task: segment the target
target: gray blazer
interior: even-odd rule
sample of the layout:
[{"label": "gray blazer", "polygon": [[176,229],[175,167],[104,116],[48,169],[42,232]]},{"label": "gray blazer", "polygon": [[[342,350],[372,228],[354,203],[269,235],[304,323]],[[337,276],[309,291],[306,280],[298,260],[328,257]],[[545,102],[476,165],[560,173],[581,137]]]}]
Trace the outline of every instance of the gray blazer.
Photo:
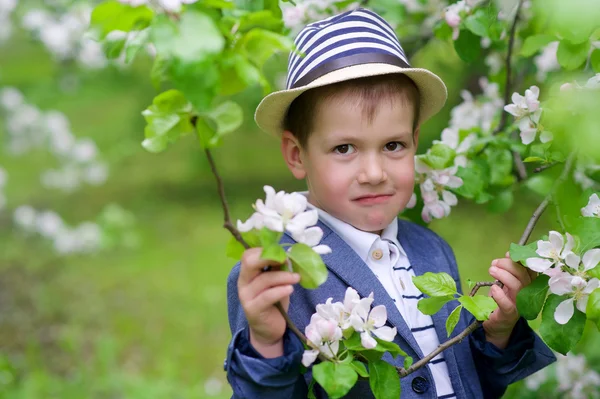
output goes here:
[{"label": "gray blazer", "polygon": [[[556,360],[554,354],[531,329],[524,319],[520,319],[512,334],[508,347],[502,350],[487,342],[481,327],[466,339],[443,352],[455,395],[442,398],[500,398],[508,385],[537,371]],[[302,376],[300,369],[303,346],[289,330],[284,337],[284,356],[273,359],[265,359],[252,348],[248,341],[247,322],[237,294],[239,263],[232,270],[228,279],[228,315],[233,338],[228,348],[224,369],[234,392],[233,398],[307,398],[307,385],[312,378],[310,370]],[[330,273],[326,282],[315,290],[307,290],[297,285],[291,297],[289,315],[299,329],[303,332],[317,306],[332,296],[334,301],[342,301],[348,285],[352,287],[363,297],[375,292],[373,306],[386,305],[388,316],[388,325],[396,327],[398,332],[395,342],[416,361],[424,356],[413,335],[390,297],[377,278],[363,261],[336,233],[319,221],[319,225],[324,231],[322,242],[332,248],[332,253],[322,256]],[[444,272],[453,276],[460,293],[461,288],[455,257],[449,245],[433,231],[411,222],[399,219],[398,239],[405,251],[416,275],[421,275],[427,272]],[[424,367],[401,380],[402,399],[438,398],[429,367]],[[459,302],[451,301],[432,317],[440,343],[447,340],[445,325],[447,317]],[[367,380],[359,380],[346,398],[373,398]],[[454,331],[454,335],[465,329],[474,319],[464,311]],[[402,357],[393,359],[387,353],[384,359],[397,366],[402,366]],[[326,394],[317,384],[315,391],[318,398],[327,398]],[[290,243],[295,241],[286,234],[282,241]]]}]

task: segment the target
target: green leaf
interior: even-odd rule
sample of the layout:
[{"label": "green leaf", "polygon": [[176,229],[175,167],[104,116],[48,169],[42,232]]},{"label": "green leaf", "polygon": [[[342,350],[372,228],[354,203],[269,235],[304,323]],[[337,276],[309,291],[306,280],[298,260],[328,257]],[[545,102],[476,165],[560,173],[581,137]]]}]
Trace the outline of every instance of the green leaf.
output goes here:
[{"label": "green leaf", "polygon": [[191,111],[191,107],[185,96],[180,92],[176,90],[168,90],[156,96],[153,100],[153,105],[155,105],[157,110],[163,113],[185,113]]},{"label": "green leaf", "polygon": [[366,379],[369,375],[367,370],[365,364],[357,360],[353,360],[350,364],[351,367],[356,371],[358,375]]},{"label": "green leaf", "polygon": [[252,12],[245,14],[239,19],[238,32],[244,33],[256,28],[262,28],[271,31],[280,31],[283,26],[283,20],[279,17],[273,14],[273,12],[269,10],[259,10],[261,11]]},{"label": "green leaf", "polygon": [[454,41],[454,47],[457,53],[461,59],[465,62],[469,63],[474,61],[480,57],[481,52],[480,41],[479,37],[468,30],[461,29],[458,39]]},{"label": "green leaf", "polygon": [[240,92],[244,90],[248,87],[258,83],[261,79],[260,72],[256,66],[255,66],[243,56],[237,53],[231,53],[221,58],[220,71],[221,90],[220,94],[224,96],[229,96]]},{"label": "green leaf", "polygon": [[495,197],[491,201],[488,206],[488,208],[491,212],[502,213],[507,212],[512,206],[514,202],[514,197],[513,193],[511,189],[508,189],[501,192]]},{"label": "green leaf", "polygon": [[524,57],[529,57],[533,55],[553,41],[559,40],[553,35],[540,34],[536,35],[528,36],[525,40],[521,48],[520,55]]},{"label": "green leaf", "polygon": [[232,101],[226,101],[204,114],[206,116],[216,124],[216,135],[221,136],[233,132],[242,124],[243,118],[243,110],[238,104]]},{"label": "green leaf", "polygon": [[346,348],[350,350],[359,351],[366,349],[362,346],[360,335],[360,334],[356,332],[354,332],[350,337],[343,341]]},{"label": "green leaf", "polygon": [[530,177],[524,184],[531,190],[541,196],[545,196],[549,194],[554,184],[554,178],[547,175],[540,174]]},{"label": "green leaf", "polygon": [[284,263],[287,257],[285,250],[277,244],[272,244],[267,247],[263,248],[261,255],[261,259],[265,259],[274,261],[280,263]]},{"label": "green leaf", "polygon": [[145,29],[140,31],[128,40],[125,44],[125,62],[130,63],[135,57],[139,50],[143,48],[148,42],[150,38],[150,28]]},{"label": "green leaf", "polygon": [[403,366],[404,369],[407,369],[412,366],[412,365],[414,361],[412,357],[408,356],[407,355],[404,359]]},{"label": "green leaf", "polygon": [[590,61],[592,68],[596,73],[600,73],[600,49],[596,48],[591,54],[590,59]]},{"label": "green leaf", "polygon": [[223,49],[225,45],[225,39],[219,30],[212,18],[200,11],[189,10],[182,14],[179,21],[175,22],[165,15],[158,16],[152,26],[151,34],[153,43],[155,44],[158,54],[164,57],[173,57],[184,63],[194,63],[202,60],[208,56],[219,54]]},{"label": "green leaf", "polygon": [[478,9],[474,14],[470,15],[464,20],[464,24],[467,29],[476,35],[482,37],[487,37],[490,24],[487,14],[483,9]]},{"label": "green leaf", "polygon": [[205,149],[209,149],[215,147],[218,143],[218,139],[215,132],[204,119],[198,117],[195,123],[196,132],[201,148]]},{"label": "green leaf", "polygon": [[517,295],[517,307],[520,315],[522,315],[525,319],[532,320],[536,319],[543,307],[549,289],[548,282],[550,277],[542,274],[537,277],[531,284],[523,288]]},{"label": "green leaf", "polygon": [[545,159],[540,157],[534,156],[529,156],[531,157],[527,157],[522,161],[526,163],[535,162],[544,162],[545,160]]},{"label": "green leaf", "polygon": [[116,0],[111,0],[101,3],[93,9],[89,25],[99,33],[99,38],[102,39],[110,32],[116,30],[127,32],[134,30],[141,30],[149,25],[154,15],[153,11],[149,7],[143,6],[133,7],[123,4]]},{"label": "green leaf", "polygon": [[546,344],[556,351],[564,355],[573,349],[582,336],[585,325],[586,315],[575,307],[573,316],[568,323],[562,325],[556,322],[554,318],[555,311],[558,305],[568,298],[565,296],[561,296],[550,294],[547,299],[542,312],[542,321],[540,325],[539,331]]},{"label": "green leaf", "polygon": [[292,246],[288,253],[288,257],[292,260],[294,271],[300,274],[301,278],[300,283],[301,286],[308,289],[315,289],[326,281],[328,275],[328,271],[319,254],[313,251],[312,248],[304,244],[297,243]]},{"label": "green leaf", "polygon": [[573,70],[581,66],[586,62],[589,49],[590,49],[590,45],[589,41],[585,41],[582,43],[574,44],[565,39],[560,41],[557,53],[557,58],[560,65],[567,70]]},{"label": "green leaf", "polygon": [[596,247],[600,246],[600,218],[590,217],[582,217],[580,222],[575,231],[575,233],[579,238],[580,241],[579,250],[582,254],[588,250]]},{"label": "green leaf", "polygon": [[460,305],[453,310],[446,321],[446,325],[447,335],[449,338],[455,328],[460,318],[460,313],[463,307],[464,306]]},{"label": "green leaf", "polygon": [[194,62],[184,62],[176,59],[170,62],[168,73],[175,88],[184,93],[186,97],[198,112],[205,112],[211,109],[214,100],[218,93],[220,76],[218,66],[215,59],[209,57],[205,57]]},{"label": "green leaf", "polygon": [[229,240],[226,247],[226,256],[235,260],[238,261],[240,260],[245,249],[242,244],[237,241],[235,237],[231,236]]},{"label": "green leaf", "polygon": [[142,112],[147,124],[144,131],[146,139],[142,144],[149,152],[159,152],[165,149],[170,142],[174,142],[180,137],[193,131],[194,129],[190,121],[190,116],[191,106],[186,99],[184,95],[176,90],[170,90],[156,96],[153,101],[152,105]]},{"label": "green leaf", "polygon": [[425,294],[431,296],[452,296],[458,294],[455,281],[448,273],[437,273],[427,272],[420,276],[415,276],[412,278],[413,282],[418,289]]},{"label": "green leaf", "polygon": [[452,28],[444,21],[446,20],[441,19],[436,24],[433,29],[434,35],[439,39],[444,41],[449,40],[452,36]]},{"label": "green leaf", "polygon": [[125,45],[127,38],[127,34],[122,31],[123,35],[111,34],[106,37],[102,44],[102,48],[105,55],[108,59],[115,59],[119,57]]},{"label": "green leaf", "polygon": [[507,149],[501,149],[497,150],[493,149],[486,150],[489,164],[494,166],[490,169],[491,184],[499,184],[504,180],[506,176],[511,174],[513,166],[513,157],[511,152]]},{"label": "green leaf", "polygon": [[382,360],[369,361],[369,383],[372,391],[376,399],[398,399],[401,395],[400,379],[394,366]]},{"label": "green leaf", "polygon": [[497,304],[494,299],[488,296],[476,295],[472,297],[468,296],[462,296],[457,299],[464,307],[468,311],[475,316],[476,320],[484,321],[488,319],[490,314],[497,308]]},{"label": "green leaf", "polygon": [[432,315],[436,313],[448,302],[454,299],[454,295],[448,295],[444,296],[435,296],[419,300],[417,304],[417,308],[424,314],[428,315]]},{"label": "green leaf", "polygon": [[588,299],[586,310],[586,315],[589,320],[595,323],[598,329],[600,330],[600,287],[591,293]]},{"label": "green leaf", "polygon": [[443,169],[452,165],[453,162],[456,155],[456,153],[453,149],[446,145],[441,143],[436,143],[429,149],[425,155],[421,157],[423,161],[434,169]]},{"label": "green leaf", "polygon": [[159,153],[165,150],[168,146],[168,138],[165,136],[158,136],[144,139],[141,146],[149,152],[154,153]]},{"label": "green leaf", "polygon": [[510,246],[509,251],[511,259],[515,262],[519,262],[524,265],[526,264],[526,259],[534,257],[540,257],[536,252],[537,248],[537,240],[525,246],[522,246],[515,243],[511,243]]},{"label": "green leaf", "polygon": [[342,397],[347,394],[354,385],[358,378],[358,374],[350,365],[344,364],[338,364],[330,362],[323,362],[313,366],[313,377],[327,393],[329,397],[333,399]]},{"label": "green leaf", "polygon": [[156,90],[160,90],[161,84],[165,79],[169,66],[169,62],[164,58],[157,55],[154,60],[151,71],[150,75],[151,81],[153,85]]},{"label": "green leaf", "polygon": [[257,29],[250,30],[241,40],[241,46],[246,57],[258,67],[262,68],[265,63],[271,56],[280,51],[284,52],[292,50],[293,44],[292,40],[286,36],[262,29]]},{"label": "green leaf", "polygon": [[600,280],[600,265],[599,265],[587,271],[587,273],[590,277],[595,278],[599,278]]},{"label": "green leaf", "polygon": [[374,350],[382,352],[389,352],[392,357],[395,358],[398,356],[402,356],[404,357],[408,355],[396,344],[392,342],[385,341],[379,338],[375,337],[377,344]]},{"label": "green leaf", "polygon": [[473,162],[466,168],[464,167],[460,167],[455,175],[463,180],[463,185],[452,190],[457,194],[469,199],[474,199],[484,191],[488,184],[489,177],[484,162]]}]

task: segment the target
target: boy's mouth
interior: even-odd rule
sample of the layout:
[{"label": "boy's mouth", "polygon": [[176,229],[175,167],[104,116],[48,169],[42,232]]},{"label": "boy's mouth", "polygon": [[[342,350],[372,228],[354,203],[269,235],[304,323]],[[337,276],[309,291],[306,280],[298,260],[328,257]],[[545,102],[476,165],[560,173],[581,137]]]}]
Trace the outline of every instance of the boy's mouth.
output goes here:
[{"label": "boy's mouth", "polygon": [[354,199],[354,201],[357,202],[362,205],[367,205],[380,204],[388,201],[392,196],[392,194],[371,194],[363,196]]}]

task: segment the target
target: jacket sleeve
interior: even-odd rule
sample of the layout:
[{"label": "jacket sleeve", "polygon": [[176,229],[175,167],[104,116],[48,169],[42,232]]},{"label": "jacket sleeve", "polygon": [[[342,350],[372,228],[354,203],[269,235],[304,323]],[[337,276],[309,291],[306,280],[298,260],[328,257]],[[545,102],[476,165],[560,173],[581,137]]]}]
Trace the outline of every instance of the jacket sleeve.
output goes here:
[{"label": "jacket sleeve", "polygon": [[286,330],[284,337],[284,354],[280,357],[268,359],[259,354],[252,346],[249,341],[249,331],[243,310],[239,302],[237,290],[237,281],[239,273],[239,264],[234,267],[228,278],[227,294],[228,302],[228,314],[231,331],[233,336],[227,351],[227,355],[224,365],[228,380],[233,390],[233,398],[280,398],[284,399],[297,398],[307,398],[307,387],[300,370],[303,347],[301,342],[290,330]]},{"label": "jacket sleeve", "polygon": [[[469,336],[469,340],[475,365],[485,398],[500,398],[504,393],[509,385],[530,375],[556,361],[556,357],[551,350],[531,328],[525,319],[521,317],[514,328],[506,348],[502,350],[486,340],[484,330],[481,326]],[[449,245],[442,239],[442,248],[454,271],[458,274],[455,256]],[[462,292],[459,281],[458,290]],[[475,320],[472,316],[470,322]]]}]

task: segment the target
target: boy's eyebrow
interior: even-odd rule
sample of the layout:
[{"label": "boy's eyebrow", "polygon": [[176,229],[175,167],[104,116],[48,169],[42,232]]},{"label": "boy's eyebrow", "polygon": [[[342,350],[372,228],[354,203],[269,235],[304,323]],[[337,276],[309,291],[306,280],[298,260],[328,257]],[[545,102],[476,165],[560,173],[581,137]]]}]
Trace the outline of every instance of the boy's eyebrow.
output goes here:
[{"label": "boy's eyebrow", "polygon": [[[360,143],[367,138],[361,135],[356,135],[340,134],[339,136],[333,135],[326,141],[345,142],[356,142]],[[387,142],[396,140],[401,139],[408,139],[412,137],[412,132],[399,132],[397,133],[393,133],[386,137],[383,141],[387,141]]]}]

